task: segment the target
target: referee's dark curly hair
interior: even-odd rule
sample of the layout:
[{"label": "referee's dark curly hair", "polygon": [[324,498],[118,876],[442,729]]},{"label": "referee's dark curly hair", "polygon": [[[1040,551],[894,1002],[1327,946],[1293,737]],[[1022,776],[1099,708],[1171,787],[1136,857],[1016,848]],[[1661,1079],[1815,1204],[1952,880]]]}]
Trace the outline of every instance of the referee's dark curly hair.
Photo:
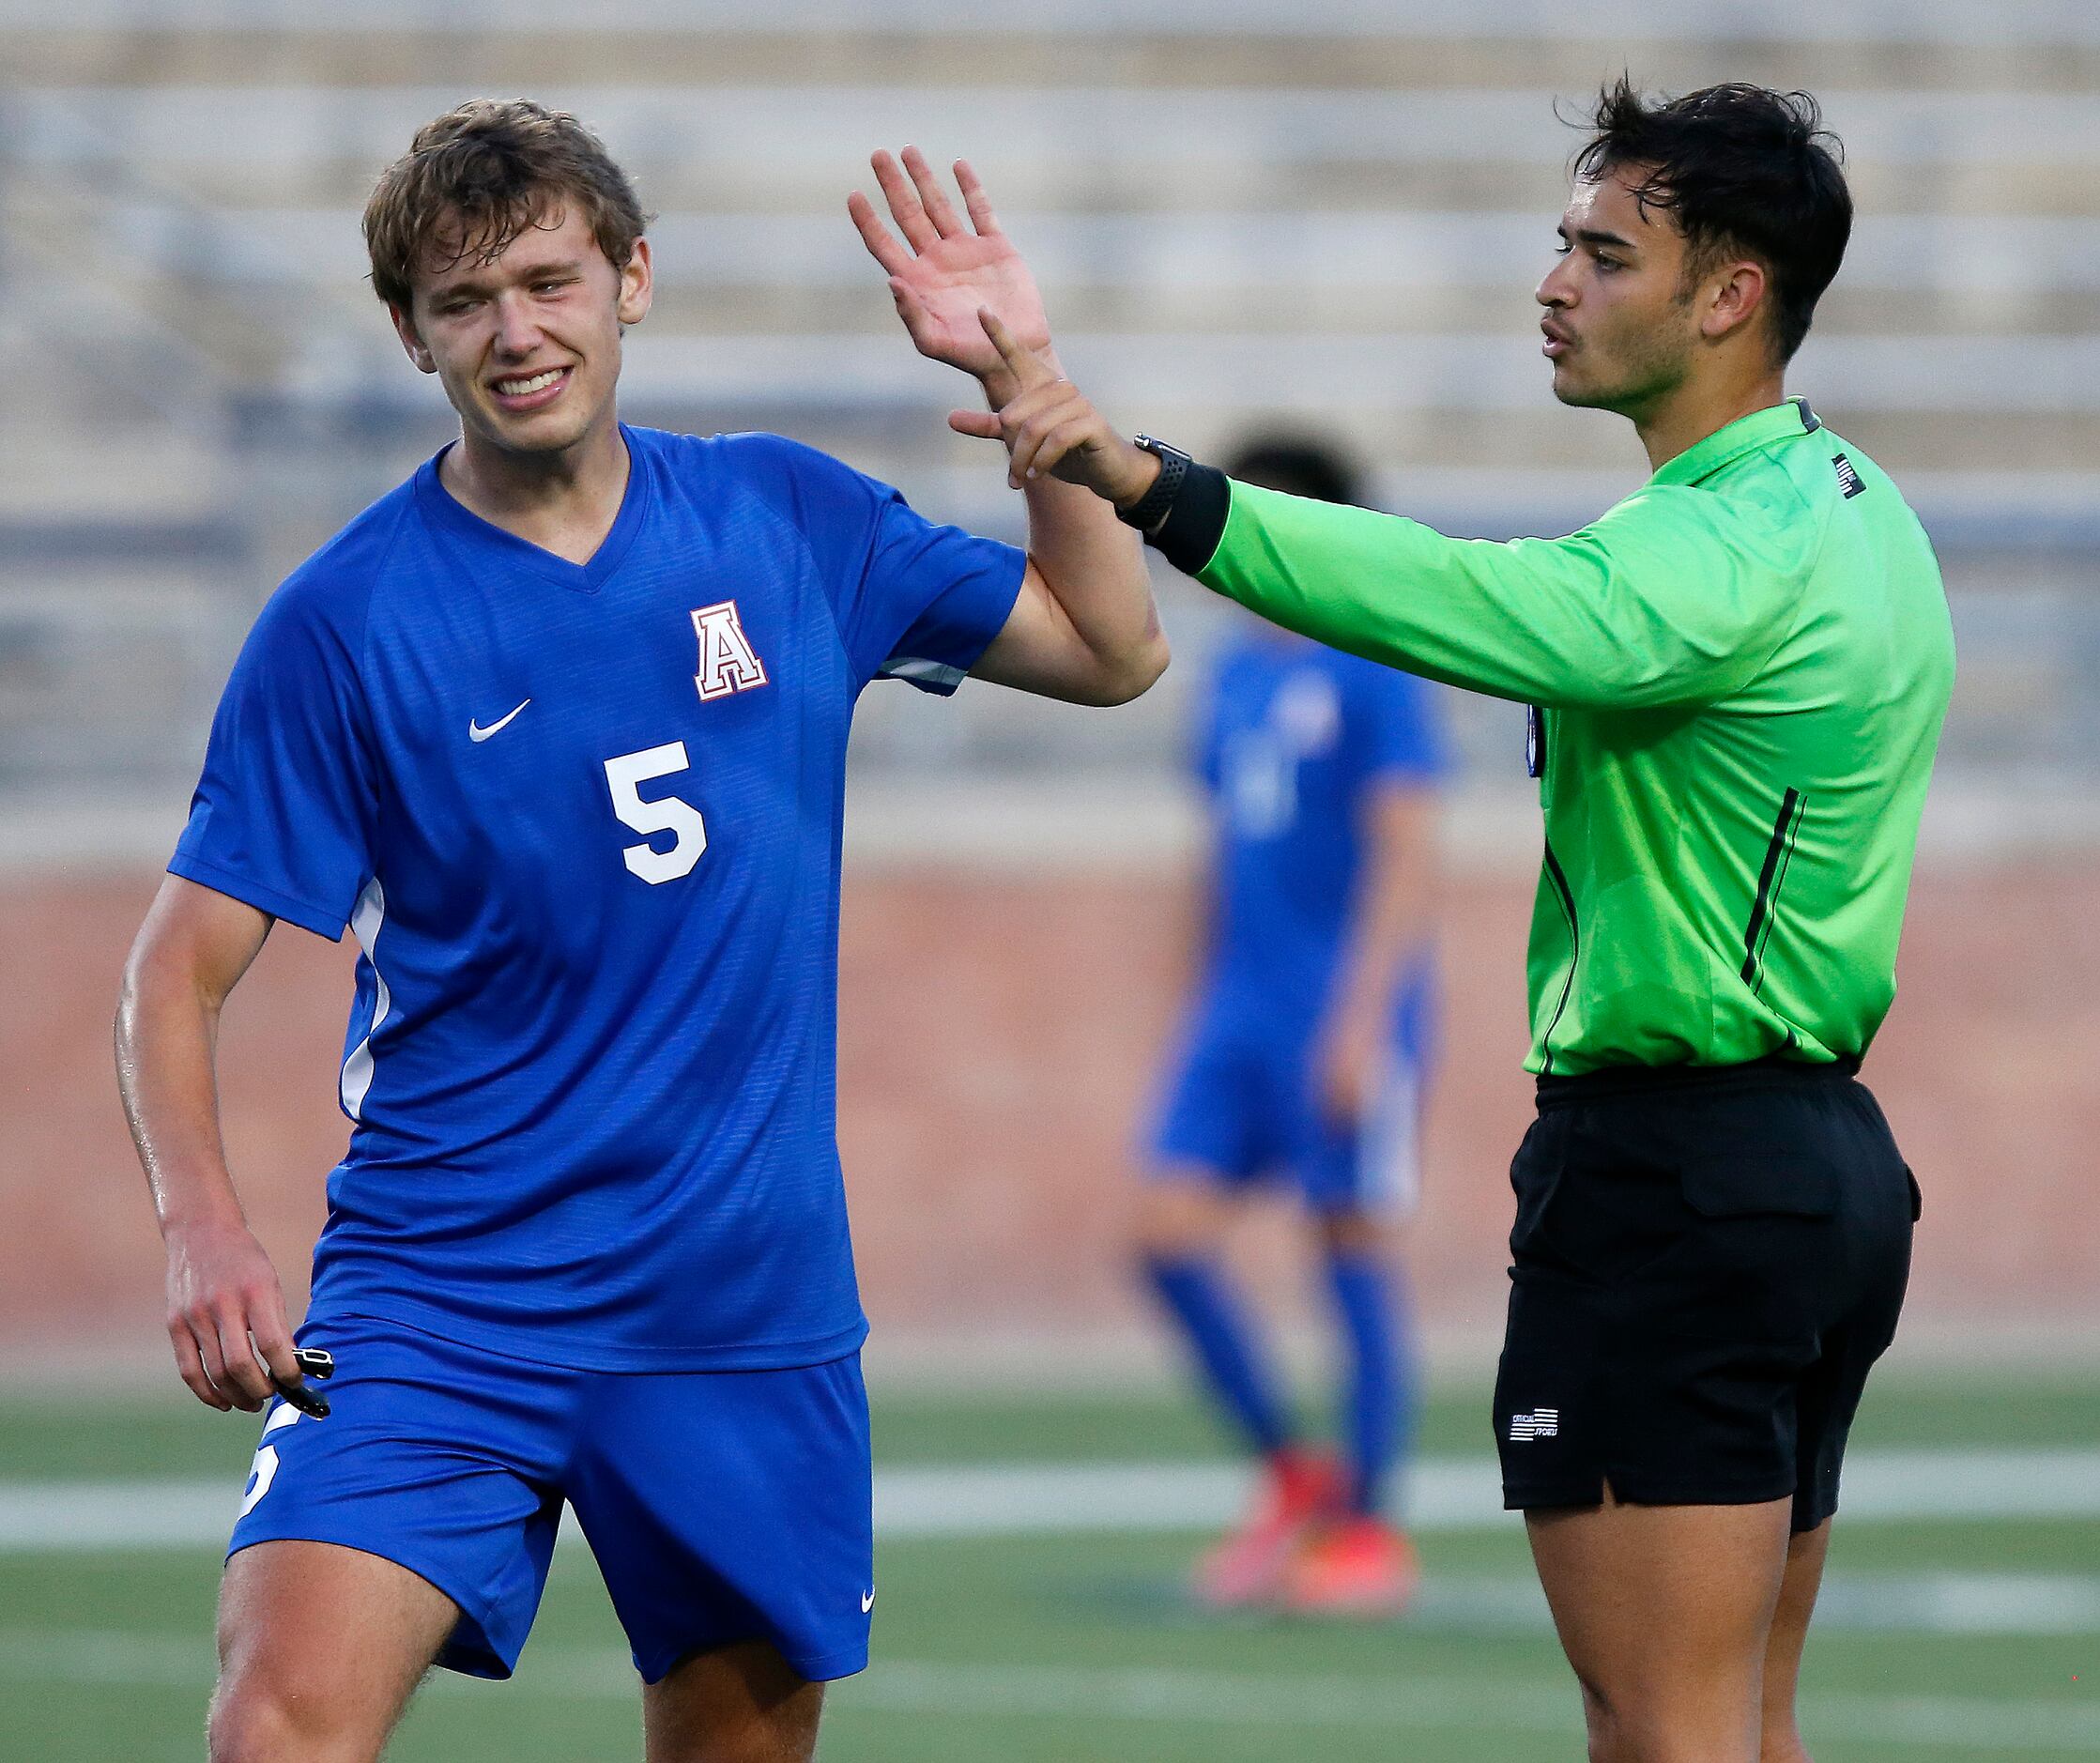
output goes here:
[{"label": "referee's dark curly hair", "polygon": [[1781,364],[1792,359],[1808,331],[1817,301],[1839,269],[1848,240],[1854,209],[1841,164],[1843,146],[1824,125],[1816,100],[1807,92],[1781,93],[1743,83],[1724,83],[1681,97],[1648,99],[1623,77],[1601,91],[1595,109],[1581,120],[1593,133],[1573,160],[1574,176],[1585,180],[1634,173],[1633,190],[1644,210],[1667,210],[1688,243],[1685,275],[1688,289],[1718,260],[1736,253],[1753,256],[1768,267],[1775,297],[1771,336]]}]

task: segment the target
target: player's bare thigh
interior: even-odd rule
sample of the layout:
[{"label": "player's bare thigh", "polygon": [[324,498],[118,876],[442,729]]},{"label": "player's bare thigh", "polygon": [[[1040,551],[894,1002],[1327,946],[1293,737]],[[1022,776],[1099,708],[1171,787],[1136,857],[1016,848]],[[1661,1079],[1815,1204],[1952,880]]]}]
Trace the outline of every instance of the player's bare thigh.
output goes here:
[{"label": "player's bare thigh", "polygon": [[1352,1204],[1318,1212],[1313,1219],[1314,1230],[1320,1246],[1330,1254],[1357,1257],[1396,1257],[1405,1243],[1405,1226],[1379,1212]]},{"label": "player's bare thigh", "polygon": [[271,1540],[239,1551],[228,1562],[221,1590],[219,1626],[220,1679],[209,1724],[211,1763],[363,1763],[377,1758],[409,1698],[459,1617],[453,1602],[422,1577],[381,1556],[330,1543]]},{"label": "player's bare thigh", "polygon": [[1217,1173],[1197,1163],[1171,1162],[1159,1167],[1139,1191],[1136,1237],[1141,1251],[1163,1258],[1214,1250],[1242,1208],[1238,1196],[1224,1187]]},{"label": "player's bare thigh", "polygon": [[770,1643],[748,1642],[691,1656],[643,1693],[647,1763],[808,1763],[814,1758],[825,1686],[801,1678]]},{"label": "player's bare thigh", "polygon": [[1594,1763],[1759,1763],[1764,1669],[1788,1555],[1790,1499],[1746,1505],[1658,1506],[1617,1503],[1589,1508],[1527,1511],[1527,1532],[1564,1650],[1581,1683]]}]

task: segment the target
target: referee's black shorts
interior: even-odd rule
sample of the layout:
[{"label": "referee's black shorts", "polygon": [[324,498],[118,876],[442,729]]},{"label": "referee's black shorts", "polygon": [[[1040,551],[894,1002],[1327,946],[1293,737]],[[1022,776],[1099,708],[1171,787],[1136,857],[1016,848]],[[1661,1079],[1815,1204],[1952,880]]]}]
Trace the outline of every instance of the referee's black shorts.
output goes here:
[{"label": "referee's black shorts", "polygon": [[1513,1162],[1512,1294],[1494,1408],[1507,1508],[1594,1506],[1608,1483],[1617,1499],[1648,1504],[1749,1504],[1791,1496],[1795,1530],[1812,1529],[1834,1512],[1845,1442],[1870,1367],[1893,1339],[1907,1282],[1918,1192],[1874,1096],[1845,1068],[1764,1062],[1730,1067],[1615,1070],[1540,1081],[1539,1113]]}]

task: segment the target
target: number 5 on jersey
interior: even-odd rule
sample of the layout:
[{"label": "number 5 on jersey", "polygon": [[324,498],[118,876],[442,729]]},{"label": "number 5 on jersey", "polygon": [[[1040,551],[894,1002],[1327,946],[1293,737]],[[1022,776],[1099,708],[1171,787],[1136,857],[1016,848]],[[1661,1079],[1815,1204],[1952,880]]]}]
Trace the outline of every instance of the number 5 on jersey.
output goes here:
[{"label": "number 5 on jersey", "polygon": [[689,769],[686,745],[679,741],[607,759],[605,766],[615,814],[623,824],[644,835],[674,833],[673,844],[661,850],[647,842],[623,847],[622,855],[627,867],[645,882],[655,885],[683,877],[695,867],[707,847],[706,824],[700,810],[674,794],[647,800],[639,794],[639,784]]}]

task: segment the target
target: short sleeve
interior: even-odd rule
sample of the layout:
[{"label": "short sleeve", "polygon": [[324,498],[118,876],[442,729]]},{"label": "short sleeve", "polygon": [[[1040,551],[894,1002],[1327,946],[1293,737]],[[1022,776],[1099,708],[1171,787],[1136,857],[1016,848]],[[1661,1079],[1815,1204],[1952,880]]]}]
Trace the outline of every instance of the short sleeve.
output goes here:
[{"label": "short sleeve", "polygon": [[267,605],[241,651],[216,713],[202,774],[169,871],[331,940],[340,938],[371,871],[376,773],[367,708],[357,673],[353,640],[330,616],[312,586],[294,580]]},{"label": "short sleeve", "polygon": [[1027,556],[1016,547],[928,521],[910,508],[898,492],[825,454],[777,436],[732,437],[745,482],[796,529],[819,567],[857,688],[877,677],[900,677],[931,692],[952,693],[1004,625],[1018,598]]},{"label": "short sleeve", "polygon": [[886,492],[849,644],[859,667],[861,656],[880,656],[872,675],[903,679],[927,691],[951,695],[1008,620],[1017,600],[1026,564],[1026,554],[1015,547],[925,520],[893,490]]},{"label": "short sleeve", "polygon": [[1353,663],[1358,673],[1352,708],[1353,735],[1359,774],[1368,780],[1433,784],[1444,777],[1447,766],[1435,699],[1440,688],[1406,672],[1372,664]]}]

